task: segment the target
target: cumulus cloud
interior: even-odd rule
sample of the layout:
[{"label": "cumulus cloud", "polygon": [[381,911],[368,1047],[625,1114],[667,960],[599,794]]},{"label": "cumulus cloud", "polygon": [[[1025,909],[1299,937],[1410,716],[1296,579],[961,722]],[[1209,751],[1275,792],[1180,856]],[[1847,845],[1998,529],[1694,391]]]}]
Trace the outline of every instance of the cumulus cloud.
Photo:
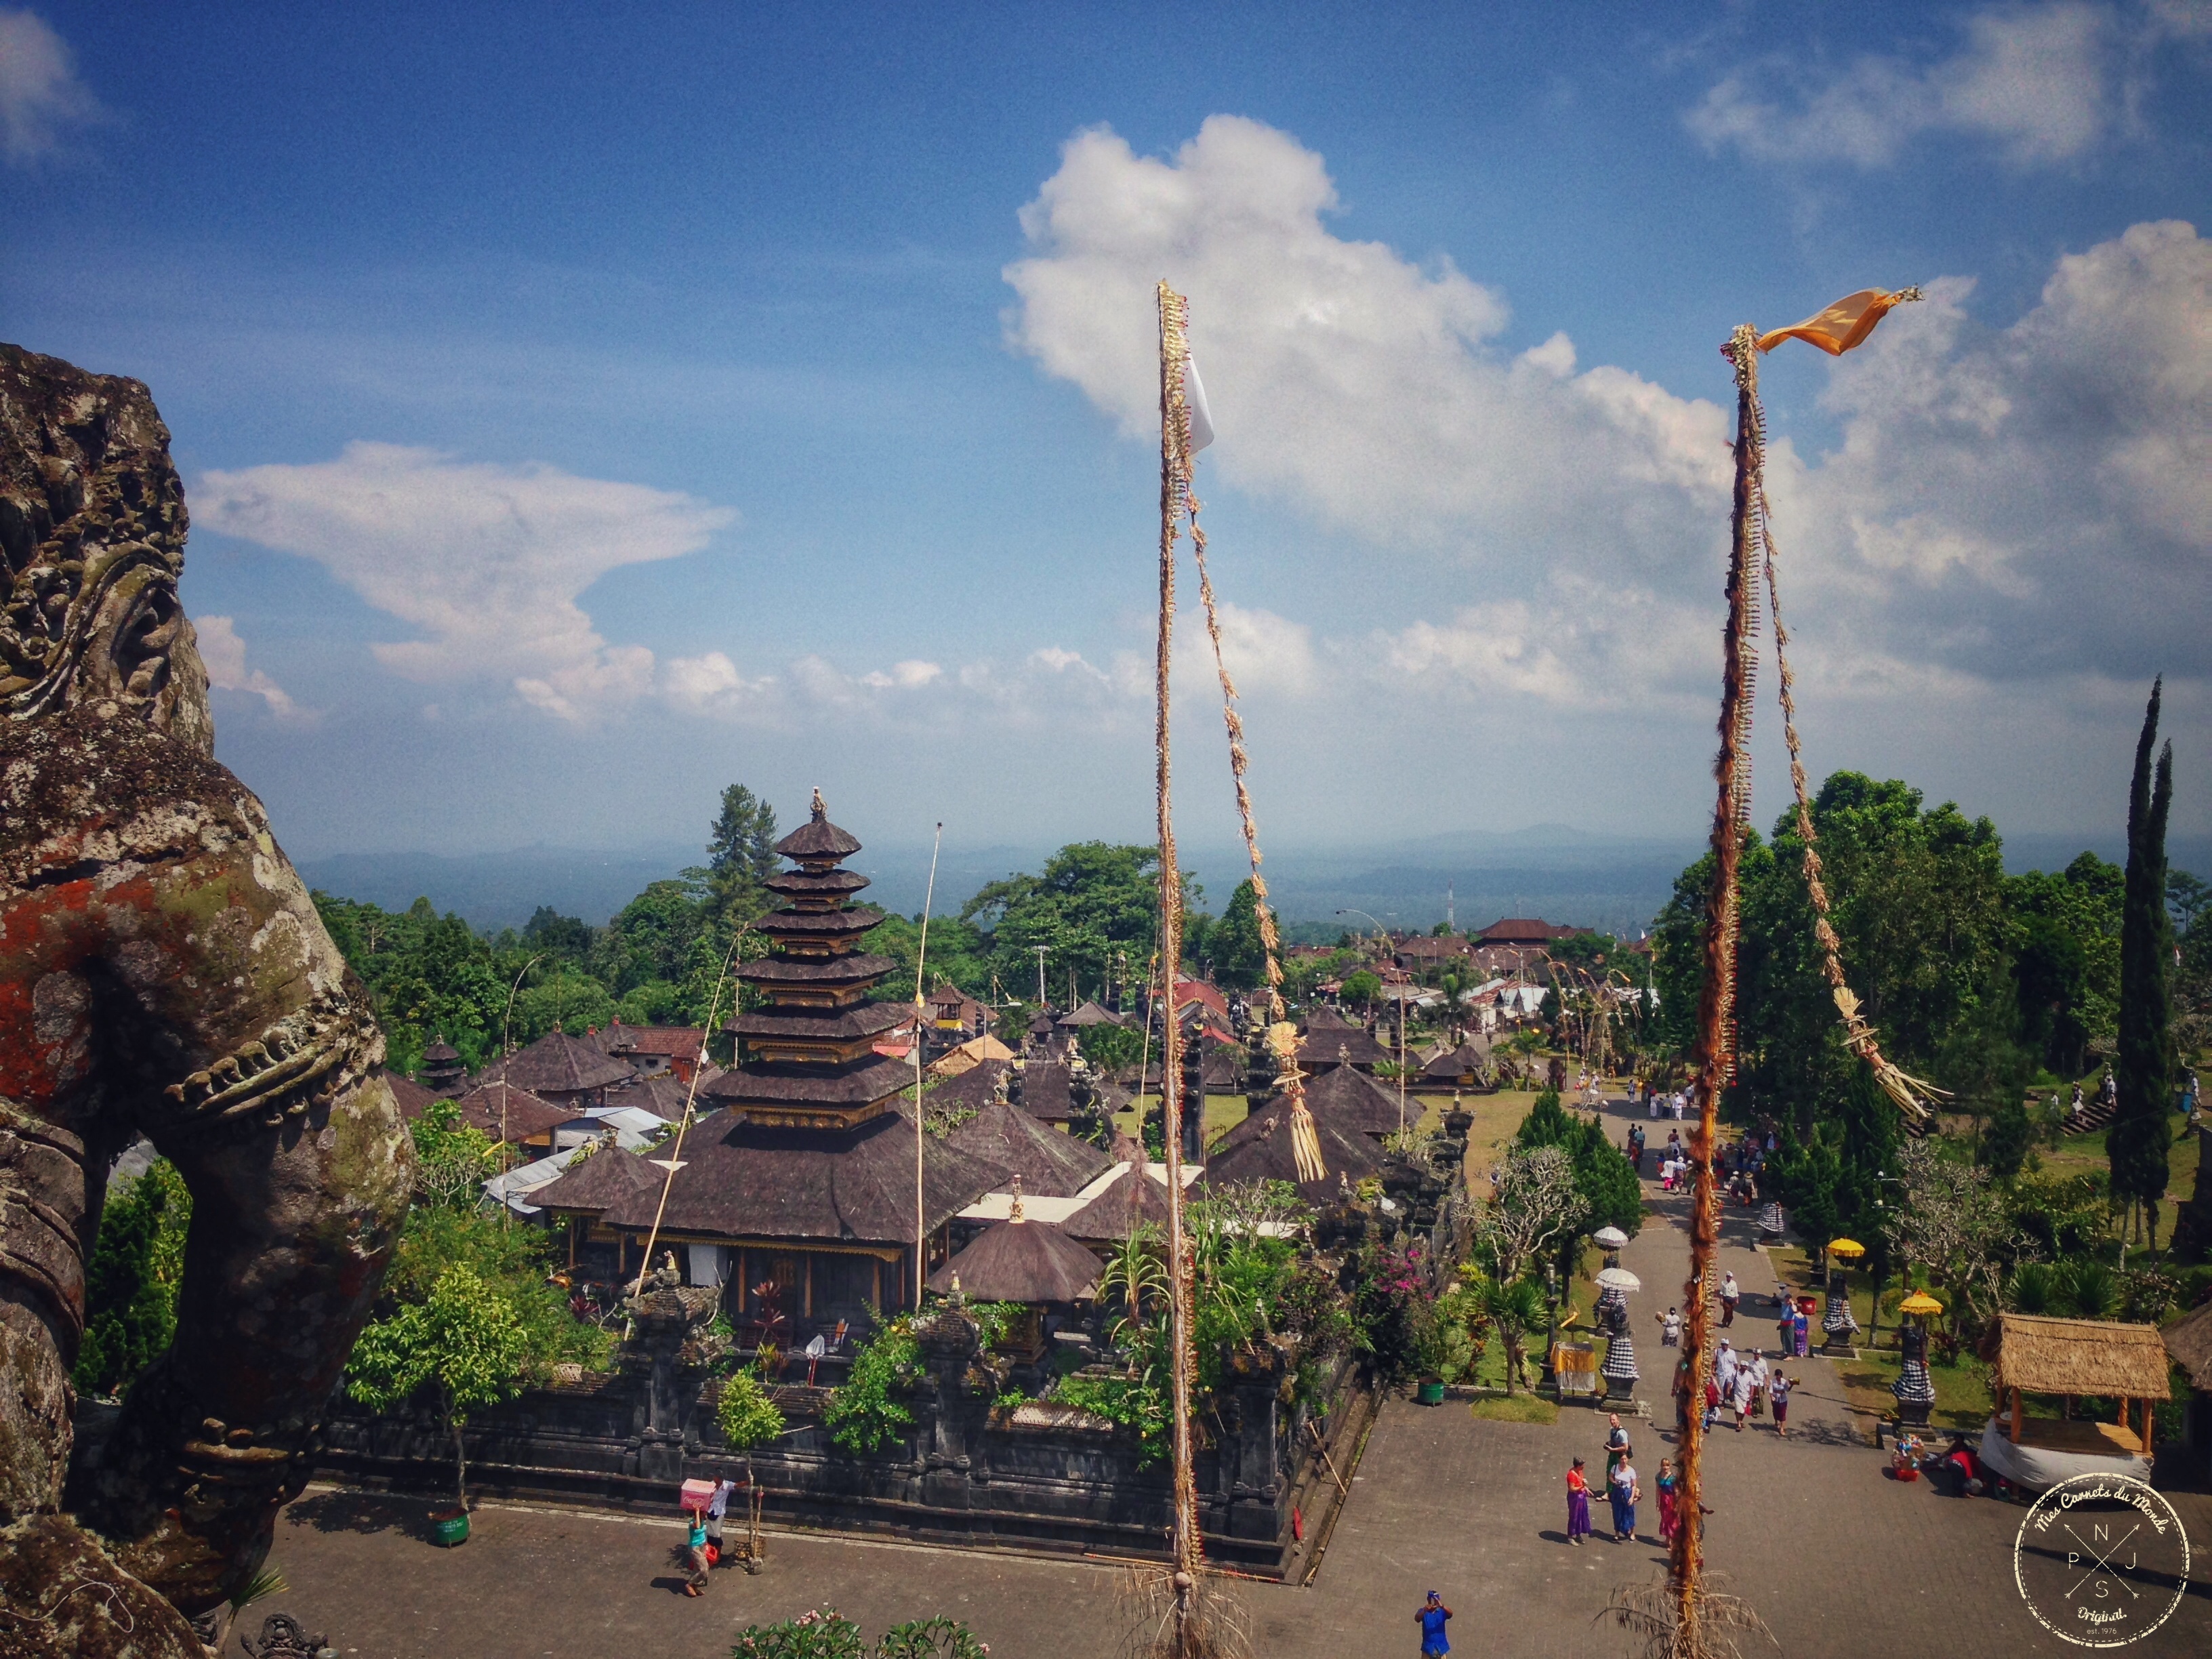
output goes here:
[{"label": "cumulus cloud", "polygon": [[1214,115],[1171,161],[1140,156],[1104,128],[1079,133],[1020,221],[1033,252],[1004,273],[1021,301],[1007,321],[1011,338],[1051,374],[1073,382],[1133,435],[1153,428],[1158,392],[1152,289],[1163,273],[1192,300],[1192,336],[1222,441],[1210,453],[1231,482],[1295,499],[1331,524],[1370,538],[1411,538],[1480,559],[1601,538],[1640,525],[1649,546],[1666,517],[1677,556],[1691,517],[1727,499],[1723,411],[1709,402],[1681,399],[1618,368],[1576,373],[1572,343],[1562,335],[1516,358],[1494,345],[1509,317],[1504,299],[1442,259],[1420,266],[1382,244],[1340,240],[1324,223],[1337,198],[1321,158],[1286,134],[1245,118]]},{"label": "cumulus cloud", "polygon": [[[1565,334],[1512,356],[1496,349],[1505,301],[1455,270],[1332,235],[1323,219],[1334,198],[1320,157],[1257,123],[1217,117],[1170,160],[1139,158],[1107,131],[1079,133],[1024,219],[1034,252],[1006,273],[1021,301],[1007,322],[1015,343],[1144,439],[1158,417],[1150,286],[1160,272],[1187,290],[1219,440],[1206,460],[1253,494],[1292,501],[1400,561],[1407,544],[1460,556],[1476,591],[1445,614],[1358,639],[1264,612],[1230,612],[1224,623],[1239,680],[1293,699],[1359,684],[1425,687],[1627,717],[1709,702],[1717,681],[1718,568],[1728,505],[1729,418],[1616,366],[1583,366]],[[1894,706],[2037,677],[2049,693],[2110,677],[2208,672],[2201,623],[2212,525],[2212,247],[2190,225],[2151,223],[2059,262],[2037,307],[2008,327],[1974,319],[1970,278],[1933,280],[1926,302],[1894,312],[1870,344],[1832,366],[1825,399],[1844,428],[1835,453],[1809,459],[1776,441],[1769,475],[1807,685]]]},{"label": "cumulus cloud", "polygon": [[76,75],[70,47],[44,20],[28,9],[0,9],[0,152],[13,167],[26,167],[59,150],[66,131],[99,118],[100,105]]},{"label": "cumulus cloud", "polygon": [[308,716],[264,671],[247,668],[245,642],[236,631],[233,617],[217,615],[199,617],[193,621],[198,652],[214,689],[243,693],[262,698],[270,714],[282,720],[301,720]]},{"label": "cumulus cloud", "polygon": [[[1866,168],[1890,164],[1916,139],[1931,133],[1954,133],[1993,143],[2014,164],[2025,167],[2070,161],[2084,155],[2122,126],[2147,71],[2148,55],[2165,40],[2203,33],[2203,9],[2170,3],[2129,11],[2081,0],[2048,0],[2048,3],[1992,9],[1968,16],[1949,52],[1928,61],[1876,53],[1859,56],[1833,72],[1814,74],[1779,58],[1720,81],[1685,118],[1690,128],[1712,151],[1732,148],[1755,160],[1773,162],[1844,161]],[[1765,86],[1783,88],[1781,99],[1761,94]]]},{"label": "cumulus cloud", "polygon": [[696,552],[735,515],[681,494],[573,475],[546,465],[504,466],[465,462],[425,449],[355,441],[334,461],[209,471],[196,490],[195,516],[208,528],[314,560],[375,607],[417,628],[424,638],[374,645],[375,658],[391,671],[423,684],[498,678],[533,706],[569,720],[654,689],[654,654],[644,646],[609,646],[577,601],[585,590],[611,570]]},{"label": "cumulus cloud", "polygon": [[2203,631],[2203,597],[2212,581],[2212,245],[2185,222],[2138,223],[2114,240],[2061,259],[2033,310],[2003,330],[1979,326],[1966,307],[1972,284],[1956,280],[1931,285],[1929,302],[1895,312],[1870,344],[1838,363],[1825,399],[1846,422],[1844,443],[1819,465],[1776,480],[1819,592],[1850,604],[1870,647],[1915,661],[1946,663],[1996,681],[2063,673],[2204,675],[2212,666]]}]

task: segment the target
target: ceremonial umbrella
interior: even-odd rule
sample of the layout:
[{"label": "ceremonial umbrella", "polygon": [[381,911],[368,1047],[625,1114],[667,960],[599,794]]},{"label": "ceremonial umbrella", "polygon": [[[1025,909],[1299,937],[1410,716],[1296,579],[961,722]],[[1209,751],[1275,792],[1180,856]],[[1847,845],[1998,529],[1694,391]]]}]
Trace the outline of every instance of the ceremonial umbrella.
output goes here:
[{"label": "ceremonial umbrella", "polygon": [[1595,1274],[1594,1282],[1601,1289],[1632,1292],[1640,1291],[1641,1285],[1638,1277],[1626,1269],[1610,1266]]}]

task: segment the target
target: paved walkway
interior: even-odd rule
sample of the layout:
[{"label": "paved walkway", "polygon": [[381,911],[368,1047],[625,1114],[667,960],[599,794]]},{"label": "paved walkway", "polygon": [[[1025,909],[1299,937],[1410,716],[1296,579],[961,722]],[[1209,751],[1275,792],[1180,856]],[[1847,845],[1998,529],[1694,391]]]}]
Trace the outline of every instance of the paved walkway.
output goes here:
[{"label": "paved walkway", "polygon": [[[467,1547],[439,1551],[420,1540],[421,1503],[318,1490],[287,1511],[270,1560],[294,1588],[274,1602],[363,1659],[721,1659],[737,1631],[830,1601],[874,1635],[894,1620],[943,1612],[967,1620],[1002,1659],[1104,1659],[1121,1651],[1122,1567],[819,1537],[776,1535],[763,1576],[720,1571],[703,1600],[676,1594],[674,1523],[493,1504],[479,1511]],[[1455,1611],[1455,1651],[1516,1656],[1615,1656],[1628,1650],[1621,1633],[1600,1617],[1617,1586],[1660,1578],[1665,1567],[1649,1504],[1635,1544],[1565,1545],[1564,1471],[1577,1452],[1601,1467],[1602,1413],[1570,1407],[1553,1427],[1484,1422],[1457,1404],[1427,1409],[1394,1401],[1382,1413],[1315,1586],[1238,1585],[1263,1659],[1322,1659],[1413,1651],[1412,1614],[1425,1589],[1437,1588]],[[2033,1622],[2013,1588],[2011,1547],[2025,1510],[1988,1500],[1952,1500],[1882,1478],[1883,1460],[1852,1425],[1826,1361],[1797,1361],[1791,1438],[1778,1441],[1769,1423],[1713,1437],[1708,1459],[1708,1560],[1769,1622],[1784,1654],[1842,1656],[1934,1650],[1952,1659],[2073,1652]],[[1623,1257],[1648,1288],[1632,1303],[1654,1409],[1662,1416],[1666,1368],[1651,1316],[1687,1276],[1681,1206],[1648,1186],[1653,1212]],[[2212,1653],[2212,1498],[2174,1495],[2197,1550],[2195,1588],[2172,1620],[2135,1652],[2164,1656]],[[1738,1328],[1767,1337],[1771,1274],[1741,1223],[1729,1223],[1723,1259],[1747,1291]],[[1652,1420],[1631,1425],[1648,1492],[1672,1425]]]}]

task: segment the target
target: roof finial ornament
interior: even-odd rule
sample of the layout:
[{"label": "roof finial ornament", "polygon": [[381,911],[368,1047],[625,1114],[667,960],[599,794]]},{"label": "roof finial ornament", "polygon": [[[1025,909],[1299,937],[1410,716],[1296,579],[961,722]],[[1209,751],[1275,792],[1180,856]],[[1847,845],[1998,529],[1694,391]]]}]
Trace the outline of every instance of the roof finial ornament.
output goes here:
[{"label": "roof finial ornament", "polygon": [[818,785],[812,789],[811,812],[812,822],[820,823],[826,821],[826,807]]},{"label": "roof finial ornament", "polygon": [[1012,1222],[1021,1223],[1025,1221],[1020,1176],[1017,1173],[1013,1176],[1012,1186],[1012,1200],[1008,1218]]}]

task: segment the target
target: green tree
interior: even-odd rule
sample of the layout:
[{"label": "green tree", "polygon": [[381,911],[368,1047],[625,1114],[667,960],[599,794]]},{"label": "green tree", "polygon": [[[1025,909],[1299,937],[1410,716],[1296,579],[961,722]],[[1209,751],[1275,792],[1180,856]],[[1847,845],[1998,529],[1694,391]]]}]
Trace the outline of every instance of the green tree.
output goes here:
[{"label": "green tree", "polygon": [[722,792],[720,811],[710,834],[705,881],[712,909],[719,921],[732,927],[749,922],[773,907],[765,884],[781,866],[774,848],[778,839],[776,817],[773,808],[741,784],[732,783]]},{"label": "green tree", "polygon": [[1579,1118],[1565,1111],[1556,1088],[1540,1090],[1512,1144],[1516,1152],[1557,1146],[1567,1153],[1573,1168],[1574,1185],[1583,1206],[1576,1232],[1612,1224],[1632,1235],[1640,1231],[1643,1213],[1640,1182],[1625,1153],[1610,1141],[1599,1122]]},{"label": "green tree", "polygon": [[370,1409],[383,1410],[404,1403],[427,1387],[434,1395],[442,1422],[452,1437],[456,1458],[457,1501],[466,1505],[465,1423],[473,1413],[508,1400],[520,1389],[528,1339],[508,1303],[469,1267],[456,1262],[441,1273],[425,1299],[365,1328],[349,1362],[349,1390]]},{"label": "green tree", "polygon": [[[1153,950],[1158,922],[1158,853],[1153,847],[1089,842],[1061,847],[1036,876],[1020,872],[984,885],[962,907],[961,920],[975,923],[988,938],[991,969],[1011,993],[1036,985],[1037,945],[1047,948],[1048,997],[1055,981],[1064,988],[1071,968],[1081,984],[1102,984],[1109,973],[1119,981],[1142,975]],[[1185,872],[1186,904],[1194,911],[1203,890]]]},{"label": "green tree", "polygon": [[143,1175],[121,1184],[106,1200],[86,1277],[86,1325],[74,1373],[76,1386],[85,1393],[120,1395],[148,1364],[167,1350],[173,1336],[191,1202],[181,1176],[167,1159],[156,1158]]},{"label": "green tree", "polygon": [[780,1438],[787,1430],[787,1419],[763,1383],[757,1367],[748,1365],[726,1377],[717,1407],[717,1420],[726,1444],[742,1451],[745,1462],[749,1519],[748,1559],[757,1562],[763,1558],[758,1527],[762,1503],[753,1463],[754,1449]]},{"label": "green tree", "polygon": [[2086,851],[2059,872],[2031,872],[2007,878],[2006,907],[2014,926],[2011,949],[2022,1040],[2054,1076],[2079,1077],[2090,1068],[2092,1049],[2109,1052],[2116,1031],[2124,872]]},{"label": "green tree", "polygon": [[1256,893],[1249,878],[1237,886],[1219,921],[1212,927],[1207,945],[1217,984],[1245,991],[1260,988],[1265,977],[1265,951],[1258,921]]},{"label": "green tree", "polygon": [[2117,1115],[2107,1138],[2113,1194],[2134,1205],[2154,1239],[2158,1209],[2169,1176],[2172,1055],[2170,1037],[2172,931],[2166,908],[2166,832],[2173,783],[2170,741],[2153,764],[2163,682],[2154,682],[2138,742],[2130,798],[2118,1037],[2114,1069],[2118,1089]]},{"label": "green tree", "polygon": [[1363,969],[1346,976],[1340,986],[1340,1000],[1346,1005],[1370,1009],[1382,993],[1382,986],[1379,975]]}]

